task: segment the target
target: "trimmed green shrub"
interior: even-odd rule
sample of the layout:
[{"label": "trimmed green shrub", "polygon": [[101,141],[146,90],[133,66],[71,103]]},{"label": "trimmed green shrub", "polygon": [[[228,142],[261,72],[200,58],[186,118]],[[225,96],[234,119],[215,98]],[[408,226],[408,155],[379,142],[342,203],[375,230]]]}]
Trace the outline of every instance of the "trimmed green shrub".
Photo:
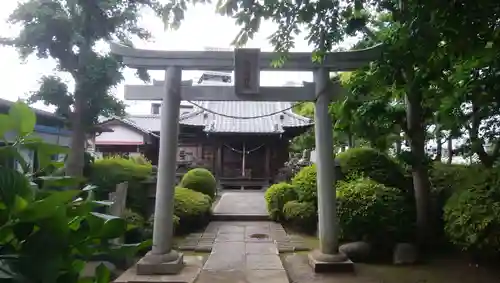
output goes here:
[{"label": "trimmed green shrub", "polygon": [[310,202],[316,204],[317,202],[317,176],[316,165],[315,164],[302,168],[297,174],[297,175],[292,178],[292,183],[297,189],[298,198],[300,202]]},{"label": "trimmed green shrub", "polygon": [[[152,239],[153,234],[154,222],[154,214],[152,214],[145,223],[144,228],[143,234],[144,239]],[[180,220],[180,218],[174,214],[173,217],[173,224],[174,234],[176,234],[177,233]]]},{"label": "trimmed green shrub", "polygon": [[358,148],[351,148],[344,152],[338,154],[336,157],[340,163],[344,175],[349,176],[361,174],[363,176],[368,177],[377,182],[386,186],[410,191],[412,192],[411,184],[408,184],[401,166],[394,160],[384,153],[374,149],[365,147]]},{"label": "trimmed green shrub", "polygon": [[202,226],[206,224],[209,219],[211,208],[211,198],[205,194],[186,188],[177,187],[175,190],[174,205],[174,214],[179,217],[179,224],[178,228],[179,233],[183,233],[192,231],[202,227]]},{"label": "trimmed green shrub", "polygon": [[293,200],[297,200],[298,198],[296,190],[294,186],[286,183],[277,183],[279,184],[274,184],[268,188],[265,194],[265,198],[267,206],[267,210],[269,214],[271,219],[275,221],[283,221],[283,208],[284,204],[288,202]]},{"label": "trimmed green shrub", "polygon": [[283,211],[284,217],[287,222],[297,229],[306,232],[313,232],[316,230],[317,222],[317,211],[316,207],[314,203],[307,202],[290,201],[284,204]]},{"label": "trimmed green shrub", "polygon": [[215,197],[217,185],[216,180],[212,173],[208,170],[203,168],[196,168],[190,170],[183,176],[179,185],[181,187],[190,189],[204,194],[210,196],[211,200]]},{"label": "trimmed green shrub", "polygon": [[134,212],[130,209],[126,209],[122,218],[124,218],[127,222],[127,227],[128,225],[127,231],[125,235],[125,243],[134,243],[146,240],[144,233],[145,219],[138,213]]},{"label": "trimmed green shrub", "polygon": [[400,241],[408,241],[412,231],[413,219],[410,206],[408,207],[404,194],[401,190],[388,187],[368,178],[359,178],[348,182],[339,182],[337,192],[337,213],[339,218],[341,239],[347,241],[367,241],[385,247],[391,246],[394,243]]},{"label": "trimmed green shrub", "polygon": [[445,232],[450,242],[462,249],[484,257],[499,255],[500,247],[500,172],[490,172],[477,176],[477,182],[468,189],[455,192],[451,198],[446,203],[444,210]]},{"label": "trimmed green shrub", "polygon": [[150,175],[152,171],[152,166],[149,164],[139,164],[131,159],[120,157],[108,157],[110,158],[97,159],[92,163],[89,178],[89,182],[97,186],[95,191],[97,199],[108,199],[109,193],[115,191],[116,185],[123,182],[128,182],[127,199],[127,207],[136,212],[140,213],[143,217],[147,217],[148,198],[147,185],[143,183]]}]

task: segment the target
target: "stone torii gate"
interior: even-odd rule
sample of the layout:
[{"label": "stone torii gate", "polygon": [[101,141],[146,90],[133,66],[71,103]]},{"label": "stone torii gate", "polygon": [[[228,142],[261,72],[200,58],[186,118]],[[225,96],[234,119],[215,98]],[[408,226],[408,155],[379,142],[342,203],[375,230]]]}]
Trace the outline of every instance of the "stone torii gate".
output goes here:
[{"label": "stone torii gate", "polygon": [[[124,64],[131,68],[154,70],[165,70],[164,85],[130,85],[125,87],[125,98],[130,99],[153,100],[162,99],[160,143],[152,250],[137,263],[137,273],[141,275],[164,274],[176,274],[183,268],[183,255],[172,249],[173,229],[172,223],[175,181],[176,158],[178,141],[179,110],[181,100],[235,101],[315,101],[315,134],[317,157],[317,179],[319,223],[318,230],[320,248],[309,255],[310,263],[316,272],[331,266],[343,265],[348,259],[338,251],[338,222],[336,214],[336,193],[333,188],[335,183],[333,141],[328,105],[341,90],[339,85],[330,85],[329,71],[354,71],[379,57],[381,53],[380,46],[358,51],[328,53],[320,64],[312,62],[312,53],[290,53],[285,63],[278,68],[273,68],[271,62],[278,57],[276,53],[261,52],[257,49],[237,49],[233,52],[203,51],[161,51],[136,49],[117,44],[111,42],[111,52],[122,57]],[[314,83],[306,83],[301,87],[260,87],[260,74],[260,70],[313,71]],[[182,70],[194,70],[235,71],[235,86],[192,85],[192,81],[181,81]]]}]

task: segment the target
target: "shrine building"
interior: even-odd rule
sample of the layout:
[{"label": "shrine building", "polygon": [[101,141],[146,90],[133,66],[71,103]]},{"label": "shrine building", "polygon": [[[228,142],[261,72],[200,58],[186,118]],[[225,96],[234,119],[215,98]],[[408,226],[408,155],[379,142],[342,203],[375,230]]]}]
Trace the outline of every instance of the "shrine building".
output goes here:
[{"label": "shrine building", "polygon": [[[292,112],[292,102],[258,101],[200,101],[182,102],[180,113],[177,162],[179,166],[207,168],[213,172],[222,188],[227,189],[260,189],[273,183],[273,179],[288,157],[289,142],[293,138],[303,133],[314,124],[312,120]],[[129,115],[124,118],[114,118],[103,121],[102,125],[113,130],[96,136],[93,142],[95,151],[100,155],[123,154],[143,154],[156,165],[158,161],[160,126],[160,102],[151,104],[151,113],[147,115]],[[218,72],[204,72],[194,85],[225,85],[232,86],[232,77],[230,73]],[[164,85],[163,81],[155,81],[154,85]]]}]

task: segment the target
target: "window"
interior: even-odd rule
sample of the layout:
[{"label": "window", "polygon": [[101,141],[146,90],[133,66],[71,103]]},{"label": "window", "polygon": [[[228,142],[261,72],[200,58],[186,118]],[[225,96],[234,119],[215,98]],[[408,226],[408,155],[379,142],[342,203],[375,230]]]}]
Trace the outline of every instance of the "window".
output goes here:
[{"label": "window", "polygon": [[161,114],[160,113],[161,104],[159,103],[152,103],[151,106],[151,114],[157,115]]}]

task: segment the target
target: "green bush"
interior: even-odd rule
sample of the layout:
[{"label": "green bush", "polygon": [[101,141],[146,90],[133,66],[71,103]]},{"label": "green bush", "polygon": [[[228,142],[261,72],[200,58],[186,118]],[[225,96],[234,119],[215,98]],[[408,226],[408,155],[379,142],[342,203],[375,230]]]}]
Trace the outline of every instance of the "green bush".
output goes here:
[{"label": "green bush", "polygon": [[95,160],[90,171],[89,182],[97,186],[96,194],[99,199],[108,199],[109,193],[114,191],[117,184],[124,182],[128,182],[127,201],[127,206],[134,211],[139,212],[142,216],[147,217],[148,197],[147,185],[143,183],[151,174],[152,170],[152,166],[149,164],[138,164],[135,160],[121,157],[110,157],[107,158]]},{"label": "green bush", "polygon": [[360,174],[386,186],[406,190],[411,190],[411,184],[408,183],[401,166],[394,160],[384,153],[374,149],[365,147],[359,148],[351,148],[344,152],[340,153],[336,156],[341,166],[343,174],[347,176]]},{"label": "green bush", "polygon": [[269,214],[271,219],[275,221],[279,221],[283,220],[283,208],[284,204],[288,202],[293,200],[297,200],[298,198],[296,190],[294,186],[286,183],[280,183],[272,185],[268,188],[265,194],[265,198],[267,206],[267,210]]},{"label": "green bush", "polygon": [[450,196],[457,191],[468,189],[475,181],[478,175],[482,174],[485,170],[473,165],[471,166],[456,164],[446,164],[439,162],[435,162],[429,169],[429,175],[432,188],[432,193],[438,200],[442,207]]},{"label": "green bush", "polygon": [[216,180],[212,173],[208,170],[203,168],[196,168],[190,170],[183,176],[179,185],[181,187],[190,189],[195,191],[200,192],[211,197],[212,200],[215,197],[217,185]]},{"label": "green bush", "polygon": [[[154,222],[154,214],[152,214],[145,223],[144,227],[144,231],[143,234],[145,239],[152,239],[153,234]],[[180,220],[180,218],[176,215],[174,213],[173,218],[173,231],[175,235],[178,231],[178,228]]]},{"label": "green bush", "polygon": [[[34,134],[34,128],[36,124],[36,115],[25,103],[15,102],[6,114],[0,114],[0,140],[10,142],[0,146],[0,242],[1,274],[2,282],[63,282],[68,283],[85,282],[111,282],[110,271],[104,266],[97,268],[95,278],[80,278],[86,262],[93,261],[97,257],[113,263],[119,269],[125,268],[116,263],[135,257],[137,251],[149,244],[128,245],[124,250],[113,244],[110,240],[123,237],[128,226],[124,219],[96,212],[94,210],[104,204],[93,199],[92,186],[86,186],[82,189],[77,189],[82,183],[80,179],[52,174],[63,170],[62,162],[51,162],[51,157],[56,154],[66,154],[68,149],[58,145],[46,143]],[[45,173],[42,177],[31,173],[33,169],[19,152],[25,149],[36,151],[38,170]],[[11,168],[16,162],[20,168]]]},{"label": "green bush", "polygon": [[317,202],[317,180],[316,182],[317,176],[316,165],[315,164],[302,168],[297,174],[297,175],[292,178],[292,183],[297,189],[298,198],[300,202],[310,202],[316,204]]},{"label": "green bush", "polygon": [[468,189],[455,192],[451,198],[446,203],[444,210],[445,232],[450,242],[462,249],[484,257],[489,256],[498,256],[500,249],[500,173],[491,171],[477,176],[477,182]]},{"label": "green bush", "polygon": [[175,189],[174,208],[174,214],[180,218],[178,229],[179,233],[189,232],[203,227],[209,219],[211,208],[211,198],[205,194],[186,188],[181,188],[179,187]]},{"label": "green bush", "polygon": [[286,221],[290,224],[296,229],[306,232],[313,232],[316,230],[317,222],[317,211],[316,207],[314,203],[308,202],[290,201],[284,204],[283,211],[284,217]]},{"label": "green bush", "polygon": [[435,225],[434,229],[437,234],[440,244],[445,244],[449,243],[445,236],[443,214],[444,207],[449,198],[456,192],[458,192],[469,189],[477,183],[477,180],[482,180],[481,176],[488,171],[479,167],[474,165],[446,164],[439,162],[433,162],[429,169],[429,176],[431,184],[431,194],[432,206],[431,215]]},{"label": "green bush", "polygon": [[348,182],[340,182],[337,191],[337,213],[339,218],[341,239],[347,241],[368,241],[375,244],[387,247],[398,241],[408,241],[412,231],[412,209],[408,206],[403,192],[399,189],[387,187],[368,178],[359,178]]},{"label": "green bush", "polygon": [[138,213],[134,212],[130,209],[126,209],[124,213],[123,217],[127,222],[127,231],[125,235],[125,243],[134,243],[142,241],[147,239],[144,233],[145,221],[143,217]]}]

